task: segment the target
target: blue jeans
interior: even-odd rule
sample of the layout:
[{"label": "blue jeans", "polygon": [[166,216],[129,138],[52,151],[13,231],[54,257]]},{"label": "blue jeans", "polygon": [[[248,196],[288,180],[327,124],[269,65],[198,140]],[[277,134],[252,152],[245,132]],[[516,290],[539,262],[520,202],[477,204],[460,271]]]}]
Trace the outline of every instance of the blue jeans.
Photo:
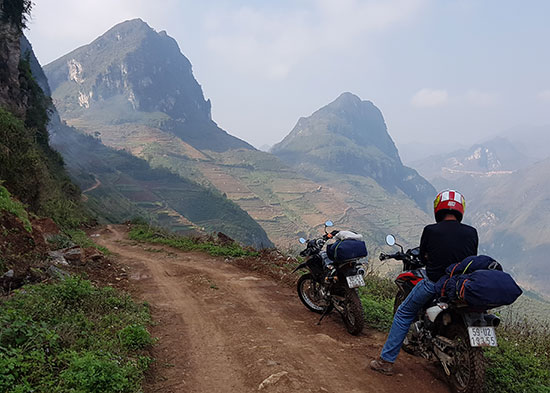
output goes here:
[{"label": "blue jeans", "polygon": [[404,340],[412,323],[424,305],[436,296],[435,283],[427,279],[422,279],[413,289],[407,297],[401,304],[395,314],[391,328],[387,339],[384,345],[380,356],[382,359],[394,363],[399,353]]}]

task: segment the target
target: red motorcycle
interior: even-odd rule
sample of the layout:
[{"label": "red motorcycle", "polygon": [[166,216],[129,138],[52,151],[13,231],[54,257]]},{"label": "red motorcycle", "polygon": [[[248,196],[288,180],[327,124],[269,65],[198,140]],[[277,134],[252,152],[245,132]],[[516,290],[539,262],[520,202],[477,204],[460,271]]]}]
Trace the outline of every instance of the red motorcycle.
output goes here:
[{"label": "red motorcycle", "polygon": [[[485,374],[485,361],[482,346],[497,346],[495,327],[499,325],[500,320],[497,316],[487,313],[486,309],[473,308],[465,304],[447,302],[443,299],[434,299],[421,310],[412,325],[403,345],[404,350],[415,355],[434,361],[440,362],[453,392],[466,393],[483,393]],[[416,285],[422,280],[427,278],[426,272],[420,259],[419,248],[410,249],[404,252],[403,247],[396,243],[394,235],[387,235],[386,240],[387,245],[400,247],[400,251],[394,254],[380,254],[379,260],[394,259],[403,261],[403,270],[395,280],[398,289],[394,304],[394,313]]]}]

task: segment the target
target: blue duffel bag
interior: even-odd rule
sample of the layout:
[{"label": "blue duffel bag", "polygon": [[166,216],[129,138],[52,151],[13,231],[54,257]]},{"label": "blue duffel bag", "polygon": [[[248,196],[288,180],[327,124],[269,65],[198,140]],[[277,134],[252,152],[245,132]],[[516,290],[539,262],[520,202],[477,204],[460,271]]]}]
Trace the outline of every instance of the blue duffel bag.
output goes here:
[{"label": "blue duffel bag", "polygon": [[470,256],[457,263],[451,265],[446,268],[446,274],[453,276],[466,273],[471,273],[478,270],[498,270],[503,271],[502,267],[499,263],[489,256],[485,255],[481,255],[477,256]]},{"label": "blue duffel bag", "polygon": [[522,293],[521,289],[510,275],[504,272],[497,270],[478,270],[469,274],[463,274],[457,277],[455,291],[458,299],[465,301],[468,305],[492,308],[512,304]]},{"label": "blue duffel bag", "polygon": [[435,290],[439,297],[445,297],[447,301],[452,301],[457,298],[456,287],[457,281],[460,275],[453,276],[445,275],[440,278],[435,284]]},{"label": "blue duffel bag", "polygon": [[360,240],[348,239],[344,239],[346,240],[341,240],[327,246],[327,254],[330,259],[336,262],[341,262],[347,260],[360,258],[365,257],[368,255],[365,242]]}]

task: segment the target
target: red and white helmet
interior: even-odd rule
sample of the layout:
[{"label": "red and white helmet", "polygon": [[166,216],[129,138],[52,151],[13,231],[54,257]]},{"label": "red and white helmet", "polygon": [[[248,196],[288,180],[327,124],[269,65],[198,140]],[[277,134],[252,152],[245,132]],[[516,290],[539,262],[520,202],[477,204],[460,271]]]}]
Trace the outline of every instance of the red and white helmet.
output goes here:
[{"label": "red and white helmet", "polygon": [[462,194],[454,190],[444,190],[439,193],[436,197],[434,201],[434,213],[436,222],[442,221],[446,214],[452,214],[456,217],[459,222],[462,220],[466,206],[465,199]]}]

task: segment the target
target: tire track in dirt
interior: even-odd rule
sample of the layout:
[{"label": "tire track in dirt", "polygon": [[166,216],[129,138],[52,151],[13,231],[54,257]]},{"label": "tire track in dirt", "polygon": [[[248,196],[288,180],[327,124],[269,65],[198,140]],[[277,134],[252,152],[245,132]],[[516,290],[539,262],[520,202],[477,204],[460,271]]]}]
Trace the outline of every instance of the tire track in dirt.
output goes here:
[{"label": "tire track in dirt", "polygon": [[140,244],[126,240],[126,226],[108,226],[97,240],[116,254],[119,261],[130,268],[130,290],[150,303],[156,324],[152,329],[152,334],[160,339],[153,352],[157,360],[144,387],[146,392],[258,392],[261,382],[273,375],[281,376],[276,383],[265,385],[261,390],[267,392],[381,392],[420,391],[427,393],[449,391],[436,366],[402,352],[396,366],[397,376],[389,377],[370,371],[367,366],[369,361],[378,355],[385,336],[375,331],[368,331],[357,338],[347,334],[340,317],[335,312],[326,318],[320,326],[315,325],[319,316],[306,310],[301,304],[294,290],[226,262],[221,258],[212,257],[202,253],[184,252],[161,246]]}]

